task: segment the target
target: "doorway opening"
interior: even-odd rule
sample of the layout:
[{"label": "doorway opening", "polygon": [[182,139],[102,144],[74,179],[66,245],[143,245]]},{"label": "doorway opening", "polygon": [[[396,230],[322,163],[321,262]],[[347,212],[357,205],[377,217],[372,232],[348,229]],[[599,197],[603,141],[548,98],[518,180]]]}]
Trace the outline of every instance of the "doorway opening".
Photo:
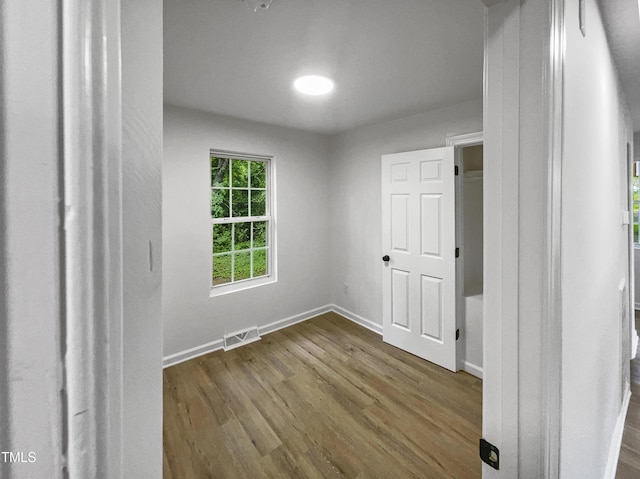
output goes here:
[{"label": "doorway opening", "polygon": [[451,139],[450,144],[455,147],[455,159],[458,172],[456,179],[456,239],[459,250],[459,255],[456,266],[457,286],[457,326],[460,332],[457,353],[458,370],[463,370],[481,379],[483,378],[483,296],[484,286],[483,277],[484,273],[483,262],[483,220],[484,216],[483,201],[484,190],[483,185],[484,162],[482,137],[481,133],[467,136],[459,140]]},{"label": "doorway opening", "polygon": [[628,259],[629,269],[628,275],[629,279],[629,300],[630,308],[635,314],[630,316],[628,328],[622,328],[623,331],[628,332],[630,338],[631,358],[634,358],[637,352],[638,344],[638,336],[635,318],[640,310],[640,298],[638,280],[638,272],[640,265],[640,235],[639,231],[640,225],[640,158],[633,156],[633,148],[631,143],[627,141],[626,148],[626,157],[628,188],[628,207],[631,214],[628,239],[629,243],[628,249],[629,253]]}]

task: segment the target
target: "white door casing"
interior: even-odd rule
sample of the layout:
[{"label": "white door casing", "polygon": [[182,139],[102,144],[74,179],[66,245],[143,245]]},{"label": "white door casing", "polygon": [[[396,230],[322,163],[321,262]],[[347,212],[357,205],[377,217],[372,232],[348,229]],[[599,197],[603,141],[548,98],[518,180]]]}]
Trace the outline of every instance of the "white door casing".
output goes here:
[{"label": "white door casing", "polygon": [[383,341],[456,372],[456,296],[454,147],[439,148],[386,155],[382,156],[382,208],[383,254],[391,257],[383,265]]}]

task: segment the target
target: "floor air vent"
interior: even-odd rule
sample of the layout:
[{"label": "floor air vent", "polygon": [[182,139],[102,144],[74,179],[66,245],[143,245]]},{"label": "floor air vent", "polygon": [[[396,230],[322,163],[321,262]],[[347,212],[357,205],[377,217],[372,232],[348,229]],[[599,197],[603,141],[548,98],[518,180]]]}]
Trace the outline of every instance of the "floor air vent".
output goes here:
[{"label": "floor air vent", "polygon": [[261,339],[256,326],[254,327],[241,331],[224,335],[223,340],[223,346],[224,352],[235,348]]}]

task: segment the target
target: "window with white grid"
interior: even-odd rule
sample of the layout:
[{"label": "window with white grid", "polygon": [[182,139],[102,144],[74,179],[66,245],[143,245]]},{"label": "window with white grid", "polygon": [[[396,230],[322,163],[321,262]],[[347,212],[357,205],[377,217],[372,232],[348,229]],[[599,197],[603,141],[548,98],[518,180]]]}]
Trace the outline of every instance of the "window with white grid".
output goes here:
[{"label": "window with white grid", "polygon": [[211,286],[213,292],[234,290],[236,285],[243,287],[266,282],[273,277],[272,218],[271,158],[253,157],[212,151],[210,155],[211,179],[212,263],[212,277]]}]

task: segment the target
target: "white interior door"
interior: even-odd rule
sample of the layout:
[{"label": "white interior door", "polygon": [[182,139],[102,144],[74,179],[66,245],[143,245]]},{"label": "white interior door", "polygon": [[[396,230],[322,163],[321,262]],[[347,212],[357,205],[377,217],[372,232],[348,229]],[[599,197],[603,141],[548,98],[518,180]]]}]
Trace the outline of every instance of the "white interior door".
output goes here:
[{"label": "white interior door", "polygon": [[382,221],[384,258],[383,275],[383,341],[456,372],[456,337],[455,218],[454,147],[445,147],[382,156]]}]

